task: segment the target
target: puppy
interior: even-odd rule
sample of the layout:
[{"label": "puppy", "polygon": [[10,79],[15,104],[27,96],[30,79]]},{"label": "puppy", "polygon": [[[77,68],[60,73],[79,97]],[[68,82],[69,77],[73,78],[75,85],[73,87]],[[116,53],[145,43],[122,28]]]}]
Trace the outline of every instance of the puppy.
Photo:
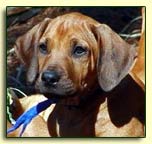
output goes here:
[{"label": "puppy", "polygon": [[42,93],[48,98],[57,98],[59,101],[51,112],[46,122],[50,136],[77,137],[95,137],[93,136],[102,137],[140,137],[144,136],[144,92],[128,74],[132,67],[137,54],[136,48],[128,44],[108,26],[100,23],[87,16],[77,13],[65,14],[54,19],[46,19],[34,27],[29,32],[17,39],[15,46],[16,53],[21,61],[27,68],[27,82],[30,84],[35,84],[38,93]]}]

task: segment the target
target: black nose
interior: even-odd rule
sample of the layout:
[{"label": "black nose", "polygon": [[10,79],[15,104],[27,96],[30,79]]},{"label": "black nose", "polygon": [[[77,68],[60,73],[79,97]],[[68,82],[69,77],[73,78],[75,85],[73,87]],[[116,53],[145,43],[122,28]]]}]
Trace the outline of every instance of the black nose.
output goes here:
[{"label": "black nose", "polygon": [[59,80],[60,78],[59,74],[55,71],[47,71],[43,72],[43,73],[41,78],[45,85],[48,86],[55,86]]}]

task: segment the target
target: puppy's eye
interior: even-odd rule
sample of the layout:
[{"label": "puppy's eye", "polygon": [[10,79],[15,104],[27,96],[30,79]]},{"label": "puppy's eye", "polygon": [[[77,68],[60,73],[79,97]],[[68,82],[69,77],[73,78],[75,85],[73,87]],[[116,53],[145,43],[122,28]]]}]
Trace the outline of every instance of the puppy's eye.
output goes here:
[{"label": "puppy's eye", "polygon": [[46,54],[48,53],[47,49],[47,45],[45,43],[41,43],[39,46],[39,49],[41,53]]},{"label": "puppy's eye", "polygon": [[77,57],[80,57],[86,54],[87,53],[87,49],[81,46],[75,46],[73,51],[73,55]]}]

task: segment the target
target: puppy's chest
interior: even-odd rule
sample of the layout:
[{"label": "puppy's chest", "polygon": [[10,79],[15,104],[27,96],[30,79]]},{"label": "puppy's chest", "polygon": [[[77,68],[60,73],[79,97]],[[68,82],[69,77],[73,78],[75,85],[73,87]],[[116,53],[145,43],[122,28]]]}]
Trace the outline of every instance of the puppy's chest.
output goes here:
[{"label": "puppy's chest", "polygon": [[95,117],[93,113],[80,109],[72,108],[64,108],[66,109],[62,109],[62,114],[61,112],[59,116],[58,114],[57,120],[59,127],[59,132],[61,136],[87,136],[94,135],[94,128]]},{"label": "puppy's chest", "polygon": [[59,128],[58,127],[58,132],[60,136],[96,136],[98,132],[96,129],[98,129],[98,125],[100,125],[101,126],[98,120],[102,121],[102,124],[108,124],[109,118],[107,112],[106,104],[103,104],[101,108],[103,112],[104,113],[99,113],[99,108],[94,107],[94,105],[91,105],[84,108],[67,108],[67,107],[62,108],[62,111],[59,112],[57,117],[57,121]]},{"label": "puppy's chest", "polygon": [[136,135],[134,136],[142,135],[143,133],[143,127],[141,123],[135,118],[130,119],[130,122],[129,122],[124,125],[120,127],[117,127],[112,121],[110,117],[109,110],[108,111],[107,101],[104,102],[97,107],[94,105],[90,105],[87,107],[83,109],[75,108],[64,108],[59,107],[60,111],[55,111],[57,112],[56,119],[57,128],[56,131],[58,135],[59,136],[66,137],[64,136],[71,137],[84,137],[95,136],[100,137],[105,136],[103,137],[116,136],[127,136]]}]

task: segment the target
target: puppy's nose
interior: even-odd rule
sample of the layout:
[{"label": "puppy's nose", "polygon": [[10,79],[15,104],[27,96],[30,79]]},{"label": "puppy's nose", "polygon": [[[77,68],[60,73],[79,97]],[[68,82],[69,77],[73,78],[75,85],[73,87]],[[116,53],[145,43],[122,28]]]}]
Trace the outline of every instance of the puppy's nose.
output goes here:
[{"label": "puppy's nose", "polygon": [[43,72],[43,73],[41,78],[45,85],[48,86],[55,86],[59,80],[60,78],[59,74],[55,71],[47,71]]}]

